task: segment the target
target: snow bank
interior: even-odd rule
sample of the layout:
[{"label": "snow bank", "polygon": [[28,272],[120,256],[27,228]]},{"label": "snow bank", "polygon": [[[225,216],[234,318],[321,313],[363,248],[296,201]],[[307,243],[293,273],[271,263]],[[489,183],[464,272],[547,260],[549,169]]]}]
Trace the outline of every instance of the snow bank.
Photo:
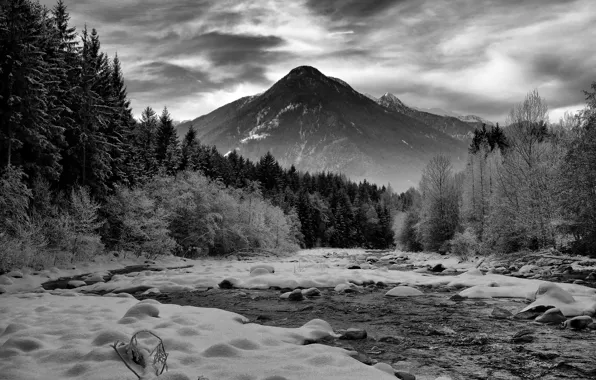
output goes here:
[{"label": "snow bank", "polygon": [[4,379],[23,380],[83,379],[92,380],[133,379],[134,375],[126,368],[110,345],[119,340],[128,343],[132,335],[139,330],[150,330],[162,338],[169,356],[167,361],[169,370],[163,379],[196,380],[200,375],[208,379],[265,380],[301,379],[305,380],[326,379],[391,379],[395,377],[373,367],[365,365],[350,357],[349,351],[319,344],[301,345],[305,340],[316,339],[334,334],[330,326],[322,320],[313,320],[299,328],[270,327],[247,323],[245,318],[237,314],[217,309],[162,304],[153,300],[139,302],[129,298],[81,296],[65,297],[31,293],[4,297],[0,309],[0,376]]}]

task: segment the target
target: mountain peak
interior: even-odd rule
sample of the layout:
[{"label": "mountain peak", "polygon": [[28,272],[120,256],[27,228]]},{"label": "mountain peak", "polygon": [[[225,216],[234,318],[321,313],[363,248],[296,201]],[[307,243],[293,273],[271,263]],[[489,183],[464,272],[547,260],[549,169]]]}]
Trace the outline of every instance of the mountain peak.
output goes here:
[{"label": "mountain peak", "polygon": [[324,76],[319,70],[311,66],[307,66],[305,65],[303,66],[299,66],[293,69],[289,72],[288,76]]},{"label": "mountain peak", "polygon": [[378,99],[378,103],[388,108],[395,110],[400,111],[408,107],[401,101],[401,100],[391,93],[390,92],[386,92],[385,94]]}]

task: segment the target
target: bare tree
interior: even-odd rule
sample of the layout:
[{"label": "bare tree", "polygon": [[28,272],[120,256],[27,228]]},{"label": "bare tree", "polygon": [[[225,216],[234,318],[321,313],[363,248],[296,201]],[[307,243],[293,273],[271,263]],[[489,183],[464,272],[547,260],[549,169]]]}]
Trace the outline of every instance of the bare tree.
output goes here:
[{"label": "bare tree", "polygon": [[452,165],[449,159],[443,155],[438,155],[433,157],[424,169],[420,183],[421,201],[420,220],[418,230],[420,240],[426,250],[438,250],[444,242],[451,239],[459,222],[458,201],[459,193],[453,172]]}]

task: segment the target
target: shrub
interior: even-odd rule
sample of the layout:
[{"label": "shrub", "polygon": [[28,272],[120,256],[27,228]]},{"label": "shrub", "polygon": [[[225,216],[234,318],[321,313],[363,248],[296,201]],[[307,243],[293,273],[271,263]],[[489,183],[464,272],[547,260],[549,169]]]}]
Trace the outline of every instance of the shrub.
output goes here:
[{"label": "shrub", "polygon": [[450,243],[451,252],[456,255],[462,260],[466,261],[480,252],[480,246],[473,230],[470,226],[462,233],[456,232],[453,238]]}]

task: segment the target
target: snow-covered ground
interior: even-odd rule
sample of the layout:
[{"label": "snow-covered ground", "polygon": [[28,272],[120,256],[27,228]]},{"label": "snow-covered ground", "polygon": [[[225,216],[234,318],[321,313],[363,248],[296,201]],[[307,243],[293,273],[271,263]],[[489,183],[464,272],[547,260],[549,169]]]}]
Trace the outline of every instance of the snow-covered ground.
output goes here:
[{"label": "snow-covered ground", "polygon": [[[0,286],[6,294],[0,296],[0,379],[133,379],[134,375],[120,361],[110,344],[117,340],[127,343],[132,335],[139,330],[150,330],[163,338],[168,357],[169,371],[161,375],[160,379],[195,380],[201,376],[211,380],[230,379],[245,380],[322,379],[389,379],[395,377],[377,368],[367,366],[351,358],[348,351],[317,344],[301,345],[305,339],[314,339],[334,334],[331,326],[320,320],[313,320],[302,327],[293,329],[263,326],[246,322],[245,318],[237,314],[217,309],[163,305],[155,301],[138,301],[126,293],[114,294],[140,285],[155,292],[184,291],[216,286],[225,279],[238,288],[265,289],[275,285],[281,288],[339,287],[373,281],[410,286],[446,286],[461,290],[460,295],[471,298],[514,297],[533,299],[540,295],[534,304],[559,302],[558,307],[568,316],[596,311],[596,289],[574,284],[560,284],[552,289],[548,282],[535,279],[523,279],[491,273],[483,274],[474,263],[458,263],[457,259],[431,254],[407,254],[398,252],[374,255],[378,262],[373,259],[366,261],[368,254],[361,250],[311,250],[299,252],[291,257],[263,258],[241,261],[208,260],[188,261],[173,257],[159,258],[152,265],[162,271],[145,271],[113,276],[111,280],[67,290],[44,291],[40,284],[51,279],[90,273],[88,279],[100,280],[107,271],[128,265],[143,264],[144,258],[104,259],[75,268],[65,269],[54,268],[34,274],[26,270],[7,276],[0,276]],[[400,263],[406,257],[417,266],[444,265],[451,274],[437,276],[425,270],[403,271]],[[81,291],[113,291],[104,297],[86,296]],[[357,263],[363,269],[347,269]],[[191,264],[190,268],[167,269]],[[389,261],[397,262],[392,265],[378,265]]]}]

